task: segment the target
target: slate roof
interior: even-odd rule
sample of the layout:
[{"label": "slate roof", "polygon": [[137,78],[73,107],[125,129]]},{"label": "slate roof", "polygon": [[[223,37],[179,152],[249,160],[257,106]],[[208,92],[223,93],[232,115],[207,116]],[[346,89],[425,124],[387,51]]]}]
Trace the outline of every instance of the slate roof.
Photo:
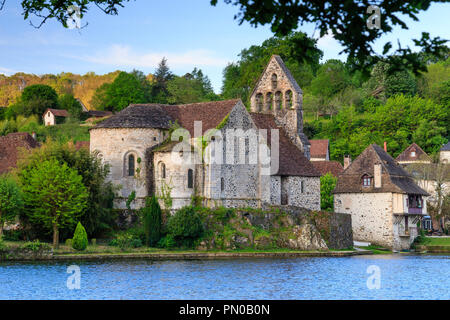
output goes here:
[{"label": "slate roof", "polygon": [[330,173],[336,177],[340,175],[344,170],[343,166],[337,161],[311,161],[312,165],[323,175]]},{"label": "slate roof", "polygon": [[450,151],[450,140],[448,143],[443,146],[440,150],[441,151]]},{"label": "slate roof", "polygon": [[69,115],[68,111],[66,110],[56,109],[48,108],[44,113],[43,115],[50,111],[54,116],[59,117],[68,117]]},{"label": "slate roof", "polygon": [[15,168],[20,157],[22,148],[29,150],[33,148],[39,147],[39,143],[28,133],[19,132],[21,133],[11,133],[5,136],[0,136],[0,174],[3,174],[9,171],[10,169]]},{"label": "slate roof", "polygon": [[[429,195],[415,183],[411,177],[401,166],[397,165],[395,160],[378,145],[372,144],[363,151],[339,177],[334,193],[392,193],[415,194],[427,196]],[[374,188],[373,184],[369,187],[363,187],[361,181],[362,175],[367,174],[372,177],[374,176],[374,165],[378,163],[382,166],[382,186],[379,188]]]},{"label": "slate roof", "polygon": [[303,154],[300,149],[291,142],[283,128],[278,127],[272,114],[250,113],[254,123],[260,129],[267,129],[268,146],[271,147],[271,133],[270,129],[279,129],[279,167],[278,172],[274,175],[289,176],[297,176],[320,177],[320,173]]},{"label": "slate roof", "polygon": [[328,138],[323,140],[309,140],[311,146],[310,149],[310,154],[311,158],[326,158],[327,153],[328,153],[329,142]]},{"label": "slate roof", "polygon": [[[413,143],[403,151],[396,159],[399,162],[420,161],[431,161],[431,159],[423,149],[415,143]],[[412,155],[412,152],[415,152],[415,156]]]},{"label": "slate roof", "polygon": [[193,138],[194,136],[194,121],[202,121],[202,134],[209,129],[217,127],[220,123],[240,100],[234,98],[233,100],[217,101],[179,105],[145,104],[137,104],[131,105],[125,109],[111,117],[103,121],[92,129],[101,128],[147,128],[170,129],[175,121],[182,127],[188,130]]}]

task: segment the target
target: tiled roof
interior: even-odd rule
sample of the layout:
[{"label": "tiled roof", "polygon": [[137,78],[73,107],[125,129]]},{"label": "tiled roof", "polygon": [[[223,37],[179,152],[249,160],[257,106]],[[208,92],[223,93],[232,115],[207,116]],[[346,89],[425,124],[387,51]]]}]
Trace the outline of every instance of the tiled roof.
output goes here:
[{"label": "tiled roof", "polygon": [[97,125],[92,129],[101,128],[146,128],[169,129],[175,121],[182,127],[188,130],[193,138],[194,136],[194,121],[202,121],[202,134],[209,129],[216,128],[232,109],[241,100],[233,99],[235,100],[218,101],[180,105],[142,104],[131,105],[125,109]]},{"label": "tiled roof", "polygon": [[55,109],[49,108],[45,111],[44,115],[48,112],[50,111],[54,116],[61,117],[68,117],[69,115],[68,111],[67,110]]},{"label": "tiled roof", "polygon": [[[379,146],[373,143],[363,151],[339,177],[334,193],[384,193],[389,192],[397,193],[418,194],[428,196],[428,194],[416,184],[410,176],[403,168],[396,164],[396,161]],[[382,170],[382,186],[379,188],[374,188],[373,184],[369,187],[363,187],[361,181],[363,175],[366,174],[372,177],[374,176],[374,164],[381,164]]]},{"label": "tiled roof", "polygon": [[165,109],[172,118],[177,120],[178,124],[190,132],[191,137],[194,137],[194,121],[202,121],[202,134],[206,132],[209,129],[216,128],[240,101],[239,99],[232,99],[234,100],[217,101],[198,103],[179,105],[169,105],[165,106]]},{"label": "tiled roof", "polygon": [[87,112],[88,116],[93,117],[103,117],[112,115],[113,113],[109,111],[103,111],[91,110]]},{"label": "tiled roof", "polygon": [[419,146],[415,143],[413,143],[403,151],[396,159],[396,160],[400,162],[407,161],[431,161],[431,159],[427,154],[427,153],[422,150],[420,146]]},{"label": "tiled roof", "polygon": [[328,154],[329,140],[327,139],[325,140],[309,140],[311,146],[310,149],[310,154],[311,158],[326,158],[327,152]]},{"label": "tiled roof", "polygon": [[273,116],[269,114],[251,113],[250,114],[256,126],[260,129],[267,129],[267,136],[269,147],[271,146],[271,129],[279,129],[279,167],[278,172],[274,175],[291,176],[300,176],[319,177],[320,173],[303,154],[299,148],[292,143],[282,128],[277,126]]},{"label": "tiled roof", "polygon": [[337,161],[311,161],[312,165],[323,175],[330,173],[336,177],[341,174],[344,170],[342,164]]},{"label": "tiled roof", "polygon": [[16,167],[18,159],[19,159],[21,154],[20,152],[23,147],[28,150],[40,146],[37,142],[30,134],[26,133],[11,133],[6,136],[0,136],[0,174],[3,174],[7,172],[11,169]]}]

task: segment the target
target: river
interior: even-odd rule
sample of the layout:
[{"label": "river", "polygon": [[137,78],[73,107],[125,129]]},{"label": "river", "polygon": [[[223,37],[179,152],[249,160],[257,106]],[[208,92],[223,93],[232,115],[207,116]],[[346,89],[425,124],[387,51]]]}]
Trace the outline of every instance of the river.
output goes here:
[{"label": "river", "polygon": [[[450,299],[450,256],[436,255],[414,255],[393,254],[389,255],[360,256],[335,258],[247,259],[228,260],[160,261],[136,260],[116,260],[96,262],[0,263],[0,299],[301,299]],[[69,287],[78,282],[72,281],[78,274],[67,274],[70,265],[79,265],[79,289],[69,289],[67,284],[69,276]]]}]

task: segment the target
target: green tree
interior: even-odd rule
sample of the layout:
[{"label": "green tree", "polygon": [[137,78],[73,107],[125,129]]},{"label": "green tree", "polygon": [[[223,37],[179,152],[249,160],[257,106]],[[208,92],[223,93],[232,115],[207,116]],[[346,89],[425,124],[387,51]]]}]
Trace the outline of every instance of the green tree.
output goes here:
[{"label": "green tree", "polygon": [[[409,29],[404,21],[402,15],[418,20],[416,15],[420,12],[428,10],[431,4],[442,0],[419,0],[382,2],[381,10],[380,28],[368,28],[367,21],[371,16],[367,12],[368,7],[374,3],[366,0],[350,1],[328,1],[306,0],[299,1],[235,0],[224,0],[225,3],[232,4],[239,7],[240,11],[235,17],[241,25],[245,21],[256,27],[256,26],[268,24],[276,35],[286,35],[297,29],[299,25],[312,23],[319,32],[320,36],[324,36],[330,33],[344,48],[343,52],[347,54],[354,70],[360,70],[367,74],[370,70],[370,66],[383,59],[389,62],[393,69],[400,70],[408,69],[416,73],[426,70],[426,61],[422,56],[443,56],[446,52],[444,45],[447,41],[437,37],[432,39],[428,32],[422,32],[421,39],[413,39],[414,44],[421,49],[422,53],[415,53],[409,48],[402,48],[399,43],[398,49],[392,50],[392,44],[388,41],[383,47],[383,52],[375,52],[374,47],[375,42],[379,42],[379,38],[392,32],[395,26],[399,26],[404,29]],[[211,0],[211,5],[216,5],[219,0]],[[382,56],[391,53],[389,57]]]},{"label": "green tree", "polygon": [[152,92],[153,102],[158,103],[167,103],[169,95],[168,86],[169,81],[175,77],[170,70],[167,63],[167,59],[164,57],[159,64],[154,74],[152,86]]},{"label": "green tree", "polygon": [[75,230],[72,241],[72,246],[75,250],[79,251],[83,251],[87,248],[88,244],[88,239],[86,231],[82,224],[79,221],[78,223]]},{"label": "green tree", "polygon": [[199,216],[194,207],[190,206],[186,206],[178,210],[174,215],[169,218],[167,228],[168,226],[168,232],[177,242],[179,244],[187,246],[192,246],[195,240],[199,238],[202,234],[204,230],[203,225]]},{"label": "green tree", "polygon": [[144,86],[141,78],[138,78],[136,72],[132,73],[121,72],[112,83],[103,85],[98,88],[92,100],[94,107],[100,110],[120,111],[131,104],[146,103],[150,102],[145,98],[148,97],[147,86]]},{"label": "green tree", "polygon": [[2,236],[4,224],[8,222],[12,222],[23,208],[24,203],[23,202],[22,192],[14,180],[5,176],[0,176],[0,240]]},{"label": "green tree", "polygon": [[33,168],[22,170],[19,175],[21,185],[23,190],[27,213],[32,222],[36,222],[42,224],[48,231],[53,232],[53,247],[57,248],[59,244],[59,229],[65,225],[73,225],[77,218],[81,216],[87,205],[88,192],[82,182],[82,178],[75,169],[71,169],[66,163],[62,164],[54,159],[42,161]]},{"label": "green tree", "polygon": [[146,198],[146,205],[141,210],[142,215],[144,219],[144,228],[146,236],[146,246],[155,246],[161,238],[162,214],[161,209],[157,200],[156,196]]},{"label": "green tree", "polygon": [[61,94],[63,95],[59,96],[58,103],[60,108],[68,111],[71,116],[76,119],[80,119],[82,112],[82,107],[79,101],[77,99],[76,100],[72,94]]},{"label": "green tree", "polygon": [[58,97],[56,91],[51,87],[47,85],[38,84],[25,87],[18,101],[10,107],[11,109],[11,113],[16,117],[19,115],[29,116],[34,115],[41,117],[47,108],[58,108]]},{"label": "green tree", "polygon": [[333,211],[334,207],[334,198],[333,193],[332,193],[335,187],[337,182],[337,178],[332,175],[331,173],[328,173],[320,177],[320,183],[321,205],[321,209],[327,211]]},{"label": "green tree", "polygon": [[[110,169],[109,165],[102,163],[101,159],[96,152],[90,154],[89,150],[82,148],[77,151],[72,143],[63,143],[55,142],[50,140],[44,144],[39,148],[34,149],[30,155],[18,164],[18,173],[25,171],[33,171],[43,161],[57,159],[61,165],[67,164],[70,168],[75,170],[82,178],[82,182],[88,193],[88,199],[86,208],[79,220],[85,226],[89,237],[98,237],[112,230],[115,226],[115,215],[113,209],[116,187],[110,182],[106,180]],[[73,230],[69,228],[61,230],[65,236],[70,236]],[[23,223],[29,225],[26,220],[27,217],[23,217]],[[36,227],[31,224],[31,228]]]}]

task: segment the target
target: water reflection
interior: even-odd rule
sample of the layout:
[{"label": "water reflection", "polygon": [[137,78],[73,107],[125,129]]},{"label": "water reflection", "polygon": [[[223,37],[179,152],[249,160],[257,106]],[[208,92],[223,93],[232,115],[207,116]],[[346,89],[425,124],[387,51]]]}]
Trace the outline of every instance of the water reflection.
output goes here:
[{"label": "water reflection", "polygon": [[[449,256],[376,255],[339,258],[258,259],[183,261],[115,261],[64,263],[0,263],[0,299],[412,299],[449,299],[450,275]],[[66,286],[67,267],[72,264],[79,264],[81,269],[81,290],[68,290]],[[368,277],[367,268],[374,264],[380,268],[381,289],[369,290],[366,284]]]}]

